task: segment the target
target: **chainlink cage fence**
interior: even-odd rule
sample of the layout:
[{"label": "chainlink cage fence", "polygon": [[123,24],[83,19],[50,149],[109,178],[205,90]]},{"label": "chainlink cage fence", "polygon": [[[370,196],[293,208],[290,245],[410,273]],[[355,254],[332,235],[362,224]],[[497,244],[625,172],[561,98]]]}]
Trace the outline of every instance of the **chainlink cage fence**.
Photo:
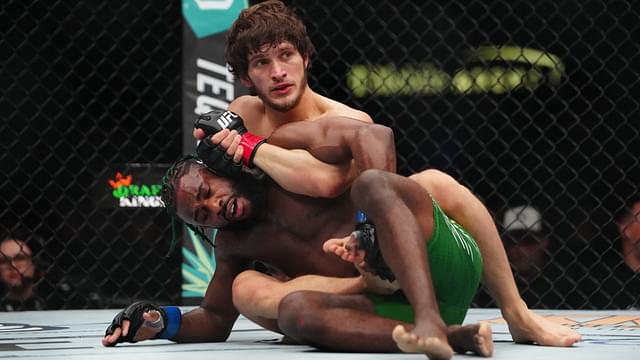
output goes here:
[{"label": "chainlink cage fence", "polygon": [[[399,172],[406,175],[428,168],[443,170],[471,189],[487,206],[500,230],[521,294],[531,308],[618,309],[638,306],[640,269],[626,263],[638,246],[625,245],[624,227],[636,226],[628,214],[639,193],[640,167],[639,72],[639,11],[637,3],[622,1],[363,1],[287,1],[302,18],[317,49],[309,75],[312,89],[368,113],[377,122],[392,127],[396,137]],[[9,282],[35,283],[41,298],[35,309],[120,307],[144,298],[161,304],[180,304],[180,251],[168,251],[172,236],[171,221],[157,205],[157,185],[146,181],[181,154],[181,3],[131,0],[116,2],[9,0],[0,5],[1,43],[0,82],[2,197],[4,206],[0,209],[4,238],[21,239],[12,246],[3,243],[1,258],[3,309],[19,308]],[[497,306],[483,288],[473,303],[478,307]],[[15,270],[27,268],[34,261],[33,276],[15,276]]]}]

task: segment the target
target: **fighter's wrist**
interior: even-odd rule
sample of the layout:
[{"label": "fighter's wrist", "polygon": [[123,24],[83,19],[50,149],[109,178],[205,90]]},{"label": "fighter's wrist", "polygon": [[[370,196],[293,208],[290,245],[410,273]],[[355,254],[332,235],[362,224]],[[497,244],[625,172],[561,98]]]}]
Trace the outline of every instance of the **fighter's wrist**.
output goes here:
[{"label": "fighter's wrist", "polygon": [[165,320],[164,329],[155,337],[158,339],[171,339],[175,337],[180,329],[181,321],[182,314],[180,308],[175,306],[166,306],[162,308],[166,316]]},{"label": "fighter's wrist", "polygon": [[243,149],[242,161],[245,166],[253,166],[253,159],[257,150],[259,146],[266,142],[266,139],[260,136],[247,132],[241,136],[240,145]]}]

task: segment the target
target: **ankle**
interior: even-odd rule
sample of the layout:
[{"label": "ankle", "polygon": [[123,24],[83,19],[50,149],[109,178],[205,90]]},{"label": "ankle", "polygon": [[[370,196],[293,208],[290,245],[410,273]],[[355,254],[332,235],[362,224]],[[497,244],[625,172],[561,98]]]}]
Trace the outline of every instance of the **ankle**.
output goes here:
[{"label": "ankle", "polygon": [[524,318],[529,314],[529,310],[527,305],[522,299],[518,299],[518,300],[506,306],[501,307],[501,312],[504,319],[508,322],[511,320],[520,320]]}]

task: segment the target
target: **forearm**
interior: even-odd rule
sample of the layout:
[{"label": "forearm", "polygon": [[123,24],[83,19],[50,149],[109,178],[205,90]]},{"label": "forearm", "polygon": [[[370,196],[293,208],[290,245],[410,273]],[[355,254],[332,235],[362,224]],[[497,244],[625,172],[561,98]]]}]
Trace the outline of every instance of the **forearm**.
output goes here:
[{"label": "forearm", "polygon": [[[268,144],[263,144],[255,153],[253,163],[264,171],[279,184],[289,191],[316,197],[334,197],[344,192],[350,185],[357,174],[366,169],[378,169],[392,172],[396,171],[395,145],[392,130],[386,127],[343,118],[325,118],[327,119],[288,124],[277,129],[269,139]],[[285,149],[299,149],[294,151]]]},{"label": "forearm", "polygon": [[224,321],[220,318],[200,307],[193,310],[187,313],[183,314],[181,323],[177,335],[171,340],[178,342],[225,342],[230,333],[233,324],[233,320],[230,326],[226,324],[229,321]]},{"label": "forearm", "polygon": [[349,186],[353,178],[350,163],[330,164],[320,161],[305,150],[287,150],[267,143],[262,145],[253,159],[253,164],[261,169],[277,183],[285,189],[291,192],[312,197],[324,197],[331,198],[342,194]]}]

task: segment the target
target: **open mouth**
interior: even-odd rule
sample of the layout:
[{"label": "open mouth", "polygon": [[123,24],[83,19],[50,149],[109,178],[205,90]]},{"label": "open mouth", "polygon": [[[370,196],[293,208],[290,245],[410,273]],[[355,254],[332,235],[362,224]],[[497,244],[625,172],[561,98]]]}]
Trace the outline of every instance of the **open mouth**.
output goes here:
[{"label": "open mouth", "polygon": [[230,221],[234,220],[236,214],[237,208],[237,199],[233,198],[230,198],[225,205],[225,218]]},{"label": "open mouth", "polygon": [[284,85],[280,85],[273,88],[272,89],[273,92],[285,92],[289,90],[293,85],[289,84],[282,84]]}]

